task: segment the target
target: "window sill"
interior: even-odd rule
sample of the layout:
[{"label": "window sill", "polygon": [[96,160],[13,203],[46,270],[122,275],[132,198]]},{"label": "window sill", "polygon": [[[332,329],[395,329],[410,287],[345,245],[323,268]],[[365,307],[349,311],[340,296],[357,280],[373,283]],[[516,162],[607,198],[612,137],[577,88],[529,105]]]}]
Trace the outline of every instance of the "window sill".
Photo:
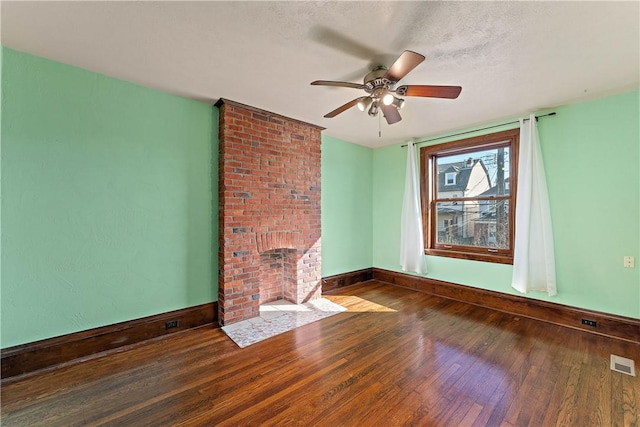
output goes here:
[{"label": "window sill", "polygon": [[426,255],[438,256],[462,259],[478,261],[513,265],[513,256],[499,255],[470,252],[465,252],[449,250],[431,249],[426,249],[425,252]]}]

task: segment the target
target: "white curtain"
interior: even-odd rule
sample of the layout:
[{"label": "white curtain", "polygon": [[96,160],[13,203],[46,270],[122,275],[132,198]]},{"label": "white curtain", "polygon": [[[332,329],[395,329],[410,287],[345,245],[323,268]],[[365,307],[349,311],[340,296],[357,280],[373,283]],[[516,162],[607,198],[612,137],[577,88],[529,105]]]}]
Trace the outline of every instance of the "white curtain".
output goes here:
[{"label": "white curtain", "polygon": [[426,262],[424,254],[424,248],[419,185],[418,168],[416,152],[416,148],[413,142],[408,142],[407,147],[408,151],[404,194],[401,219],[401,235],[400,264],[403,271],[411,271],[421,274],[427,273]]},{"label": "white curtain", "polygon": [[545,174],[535,116],[531,114],[528,120],[520,118],[520,134],[517,184],[516,215],[512,286],[519,291],[525,293],[529,291],[543,291],[551,295],[556,295],[556,278],[553,240],[551,218]]}]

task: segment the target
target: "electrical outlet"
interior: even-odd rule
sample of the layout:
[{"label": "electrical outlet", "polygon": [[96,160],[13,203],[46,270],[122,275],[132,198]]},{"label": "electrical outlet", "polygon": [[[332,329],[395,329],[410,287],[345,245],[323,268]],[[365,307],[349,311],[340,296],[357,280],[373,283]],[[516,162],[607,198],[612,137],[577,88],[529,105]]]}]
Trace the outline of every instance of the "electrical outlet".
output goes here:
[{"label": "electrical outlet", "polygon": [[595,327],[597,326],[597,322],[594,320],[584,319],[584,317],[581,321],[582,325],[591,326],[591,327]]},{"label": "electrical outlet", "polygon": [[165,323],[165,330],[178,327],[179,323],[178,319],[173,321],[170,321]]},{"label": "electrical outlet", "polygon": [[625,268],[634,268],[635,266],[635,260],[633,256],[624,256],[623,259],[623,264]]}]

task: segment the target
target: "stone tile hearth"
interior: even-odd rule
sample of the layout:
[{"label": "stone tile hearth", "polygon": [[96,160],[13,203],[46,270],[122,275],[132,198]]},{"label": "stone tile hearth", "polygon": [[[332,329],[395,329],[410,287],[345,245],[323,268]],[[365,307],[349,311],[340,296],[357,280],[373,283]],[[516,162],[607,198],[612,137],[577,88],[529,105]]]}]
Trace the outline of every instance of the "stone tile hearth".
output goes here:
[{"label": "stone tile hearth", "polygon": [[222,327],[222,329],[238,346],[242,348],[274,336],[339,313],[347,311],[347,309],[324,298],[301,304],[297,304],[284,300],[274,301],[260,305],[260,316],[238,322]]}]

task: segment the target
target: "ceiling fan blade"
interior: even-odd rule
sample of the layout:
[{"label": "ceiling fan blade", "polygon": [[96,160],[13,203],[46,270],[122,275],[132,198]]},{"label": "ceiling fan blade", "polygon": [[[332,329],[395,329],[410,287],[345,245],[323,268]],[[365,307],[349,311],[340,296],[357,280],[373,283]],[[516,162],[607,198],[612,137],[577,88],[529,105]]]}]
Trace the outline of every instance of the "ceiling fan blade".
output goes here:
[{"label": "ceiling fan blade", "polygon": [[385,105],[381,103],[380,107],[388,124],[391,125],[398,122],[402,119],[400,114],[397,108],[393,105]]},{"label": "ceiling fan blade", "polygon": [[343,87],[359,89],[364,89],[364,85],[360,84],[347,82],[333,81],[316,80],[316,81],[311,82],[311,85],[334,86],[332,87]]},{"label": "ceiling fan blade", "polygon": [[401,96],[431,97],[438,98],[443,98],[454,99],[458,97],[462,88],[459,86],[443,86],[421,85],[405,85],[397,88],[396,93]]},{"label": "ceiling fan blade", "polygon": [[371,48],[358,40],[350,37],[347,34],[341,33],[332,29],[327,26],[319,25],[311,27],[309,34],[312,40],[340,51],[348,55],[364,60],[369,60],[380,53],[376,50]]},{"label": "ceiling fan blade", "polygon": [[363,97],[361,97],[353,100],[324,115],[325,118],[332,118],[341,113],[356,105]]},{"label": "ceiling fan blade", "polygon": [[413,51],[405,50],[389,69],[386,71],[385,78],[395,82],[399,81],[424,60],[424,56]]}]

